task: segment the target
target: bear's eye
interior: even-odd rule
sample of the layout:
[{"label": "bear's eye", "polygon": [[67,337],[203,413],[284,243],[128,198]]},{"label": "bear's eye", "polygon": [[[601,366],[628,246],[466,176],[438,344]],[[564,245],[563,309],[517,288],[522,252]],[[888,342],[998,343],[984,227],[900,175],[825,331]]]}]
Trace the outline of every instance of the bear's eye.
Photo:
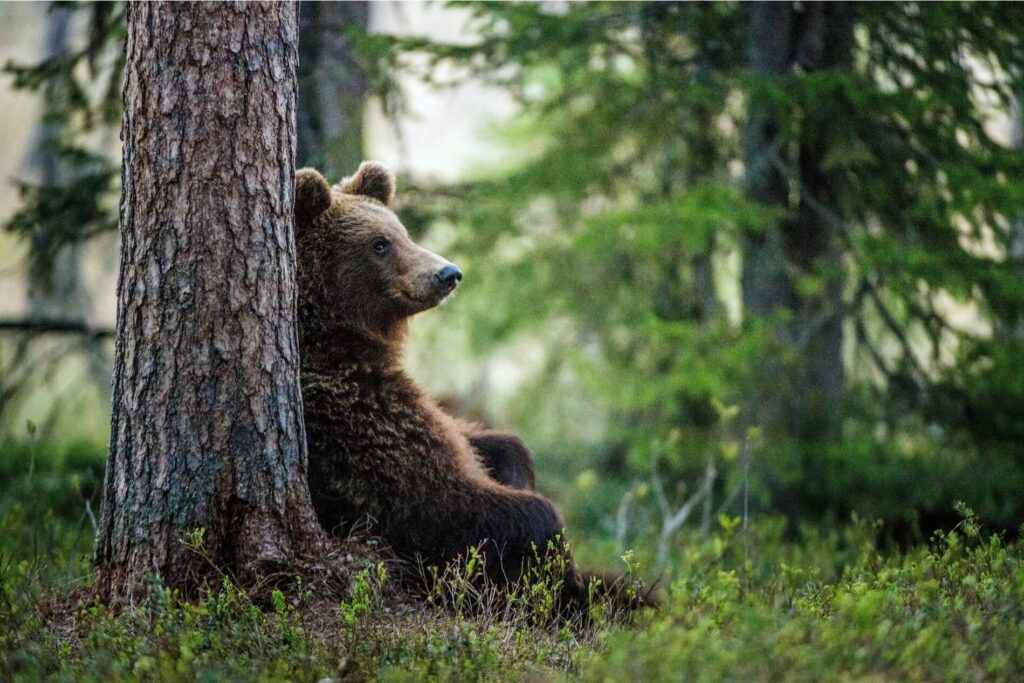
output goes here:
[{"label": "bear's eye", "polygon": [[391,246],[390,242],[384,239],[380,239],[373,244],[373,248],[376,254],[382,256],[387,254],[390,250]]}]

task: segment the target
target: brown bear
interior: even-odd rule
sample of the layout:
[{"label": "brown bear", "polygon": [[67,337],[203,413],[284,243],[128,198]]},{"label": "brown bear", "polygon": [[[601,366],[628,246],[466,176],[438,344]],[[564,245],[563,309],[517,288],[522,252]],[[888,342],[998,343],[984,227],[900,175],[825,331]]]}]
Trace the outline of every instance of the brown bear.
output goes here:
[{"label": "brown bear", "polygon": [[[335,532],[363,523],[399,555],[439,566],[466,555],[471,545],[483,549],[491,578],[501,583],[516,580],[530,560],[550,546],[561,552],[562,519],[551,502],[534,491],[533,463],[529,451],[516,436],[482,430],[449,416],[417,386],[402,368],[402,349],[409,317],[439,305],[455,288],[462,275],[455,265],[414,243],[390,207],[396,189],[393,174],[378,162],[364,162],[354,175],[331,187],[320,173],[309,168],[297,171],[295,207],[298,265],[301,378],[309,454],[309,486],[322,525]],[[562,604],[585,610],[587,588],[569,559]]]}]

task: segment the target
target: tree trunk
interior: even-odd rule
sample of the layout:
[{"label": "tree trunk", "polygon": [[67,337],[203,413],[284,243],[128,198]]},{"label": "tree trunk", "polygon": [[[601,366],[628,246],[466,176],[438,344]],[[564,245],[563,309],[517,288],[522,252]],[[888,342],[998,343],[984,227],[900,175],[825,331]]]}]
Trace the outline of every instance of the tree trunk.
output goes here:
[{"label": "tree trunk", "polygon": [[[156,574],[168,585],[193,590],[211,577],[211,563],[248,586],[265,571],[284,569],[298,556],[320,549],[323,537],[310,504],[299,379],[293,222],[295,138],[297,15],[294,3],[131,3],[128,13],[123,138],[123,184],[120,208],[121,248],[111,439],[96,552],[97,590],[104,600],[130,599],[139,581]],[[188,533],[203,529],[202,556],[180,541]]]},{"label": "tree trunk", "polygon": [[[1015,96],[1011,101],[1010,142],[1011,148],[1017,150],[1024,150],[1024,107],[1019,96]],[[1010,242],[1010,256],[1020,260],[1024,260],[1024,214],[1016,217]],[[1024,313],[1018,314],[1017,321],[1010,321],[1014,326],[1012,333],[1019,339],[1024,339]]]},{"label": "tree trunk", "polygon": [[[787,179],[772,160],[783,153],[784,141],[779,120],[781,116],[766,98],[752,97],[749,106],[750,113],[745,135],[746,191],[749,198],[765,205],[786,207],[788,199]],[[765,316],[788,304],[789,285],[781,236],[776,229],[749,236],[744,255],[743,292],[745,309],[754,315]],[[777,79],[787,74],[791,68],[793,13],[788,3],[760,2],[751,5],[751,25],[749,55],[751,72],[760,78]]]},{"label": "tree trunk", "polygon": [[[34,320],[83,318],[88,302],[79,283],[79,247],[75,244],[69,244],[60,248],[51,260],[39,257],[40,252],[45,250],[47,241],[54,238],[38,227],[31,236],[28,275],[28,318]],[[67,178],[67,170],[57,151],[59,127],[47,117],[60,104],[57,89],[51,82],[44,90],[44,118],[38,129],[38,142],[35,147],[33,164],[38,170],[40,184],[44,187],[56,187]],[[55,5],[47,13],[47,29],[45,39],[45,56],[51,58],[63,52],[67,47],[71,10]]]},{"label": "tree trunk", "polygon": [[[796,305],[792,336],[799,342],[797,353],[804,359],[795,415],[802,422],[792,427],[808,436],[832,438],[837,426],[835,403],[842,397],[844,388],[843,345],[843,253],[839,224],[839,172],[822,170],[830,142],[837,137],[835,127],[843,125],[841,121],[817,122],[801,135],[799,154],[800,179],[798,212],[795,219],[786,225],[787,252],[798,273],[815,275],[821,284],[819,292],[791,297]],[[802,20],[797,58],[805,69],[849,70],[852,61],[853,33],[852,7],[846,2],[827,3],[807,3]]]},{"label": "tree trunk", "polygon": [[[771,396],[760,397],[757,420],[801,437],[826,437],[835,401],[842,397],[844,382],[842,350],[843,294],[842,251],[836,221],[824,212],[837,213],[838,179],[821,168],[830,136],[828,126],[819,124],[799,133],[797,160],[786,159],[789,142],[783,129],[787,113],[775,111],[770,101],[752,98],[746,137],[747,195],[756,202],[790,211],[789,216],[763,233],[747,238],[742,282],[745,312],[765,318],[785,309],[793,314],[776,328],[779,343],[790,347],[798,362],[784,371],[773,360],[766,363],[767,382]],[[800,13],[790,3],[756,3],[751,9],[750,69],[763,78],[783,78],[798,62],[805,71],[849,68],[853,41],[852,9],[845,3],[806,3]],[[821,284],[818,292],[798,294],[795,279],[801,275],[814,275]],[[790,180],[796,180],[797,205],[790,206]],[[786,173],[785,164],[795,165]]]},{"label": "tree trunk", "polygon": [[[788,184],[785,176],[774,160],[786,147],[780,123],[782,116],[770,100],[760,96],[752,96],[748,105],[749,114],[744,141],[746,194],[751,200],[773,208],[788,206]],[[791,283],[787,272],[782,232],[779,226],[772,225],[762,233],[748,233],[744,246],[741,286],[745,316],[766,317],[791,306]],[[780,79],[790,71],[791,63],[794,16],[789,3],[758,2],[750,5],[750,33],[748,51],[750,70],[755,76],[764,79]],[[769,428],[775,427],[784,412],[776,397],[763,395],[764,391],[779,387],[782,371],[776,359],[770,358],[761,366],[766,375],[759,384],[764,387],[754,399],[752,421]]]},{"label": "tree trunk", "polygon": [[300,36],[298,131],[298,167],[317,167],[326,177],[337,180],[355,170],[363,159],[362,122],[367,85],[363,69],[356,57],[351,39],[346,33],[349,28],[364,31],[368,28],[369,8],[367,1],[347,2],[302,2],[300,8]]}]

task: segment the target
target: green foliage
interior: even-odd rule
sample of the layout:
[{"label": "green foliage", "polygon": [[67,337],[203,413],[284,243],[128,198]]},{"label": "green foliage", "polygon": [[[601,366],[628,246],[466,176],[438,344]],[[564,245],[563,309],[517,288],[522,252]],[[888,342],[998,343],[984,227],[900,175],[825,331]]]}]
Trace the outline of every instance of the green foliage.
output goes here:
[{"label": "green foliage", "polygon": [[[955,491],[965,491],[987,520],[1012,527],[1024,517],[1022,499],[994,481],[963,483],[971,467],[1000,473],[1019,469],[1024,391],[1019,332],[1024,316],[1024,267],[1014,241],[1022,240],[1023,156],[997,139],[993,124],[1023,91],[1024,46],[1011,28],[1024,19],[1019,7],[1007,4],[857,4],[838,9],[796,4],[789,9],[795,32],[824,21],[824,44],[801,38],[776,76],[751,61],[752,5],[712,3],[573,3],[555,8],[543,4],[457,3],[471,14],[480,39],[470,46],[393,40],[393,65],[415,69],[411,54],[506,88],[520,103],[520,115],[502,131],[510,149],[508,161],[447,192],[414,193],[408,210],[419,230],[443,230],[468,278],[455,311],[446,311],[445,330],[462,324],[479,354],[538,344],[545,357],[523,389],[508,419],[543,444],[537,425],[554,412],[563,422],[581,414],[607,423],[589,449],[555,437],[542,454],[571,452],[558,465],[636,481],[649,476],[658,444],[674,444],[660,455],[669,488],[691,484],[710,458],[725,475],[715,484],[715,501],[728,497],[738,472],[715,448],[752,424],[765,430],[764,455],[751,466],[756,509],[783,510],[795,521],[807,515],[844,518],[852,508],[894,520],[951,509]],[[930,440],[948,468],[925,466],[912,444]],[[739,406],[740,418],[727,426],[713,408],[714,403]],[[755,189],[760,172],[779,187],[769,199]],[[837,396],[829,393],[830,362],[843,370]],[[898,494],[885,473],[923,489]],[[428,82],[452,71],[430,68],[423,75]],[[876,433],[905,435],[880,445]]]},{"label": "green foliage", "polygon": [[[82,46],[60,45],[55,53],[32,65],[9,61],[2,70],[12,77],[14,89],[42,93],[44,100],[42,155],[51,158],[51,171],[38,182],[14,180],[23,206],[4,223],[4,228],[31,239],[33,260],[46,273],[62,246],[82,241],[117,228],[116,196],[119,185],[119,167],[104,150],[121,122],[121,85],[125,55],[122,45],[124,38],[124,5],[120,3],[90,2],[56,2],[51,4],[50,12],[87,13],[90,23]],[[98,150],[95,136],[107,137]]]},{"label": "green foliage", "polygon": [[1005,446],[983,448],[962,440],[957,443],[940,430],[930,429],[918,418],[909,417],[874,433],[865,433],[860,425],[852,423],[845,428],[841,443],[823,445],[812,452],[794,448],[776,453],[778,486],[797,503],[790,513],[797,519],[813,518],[815,510],[827,509],[834,520],[843,521],[851,512],[886,520],[902,540],[923,541],[920,529],[947,528],[957,521],[951,511],[953,502],[963,498],[995,528],[1013,531],[1020,522],[1022,512],[1019,492],[1024,485],[1024,473],[1015,461],[1016,453]]},{"label": "green foliage", "polygon": [[360,619],[366,618],[375,607],[380,607],[382,603],[381,592],[388,579],[387,569],[383,563],[379,563],[373,566],[362,569],[358,572],[353,580],[350,599],[342,603],[339,607],[344,623],[351,627],[359,623]]},{"label": "green foliage", "polygon": [[[662,608],[622,622],[598,611],[591,627],[552,627],[547,617],[564,567],[557,559],[535,571],[515,600],[481,600],[481,558],[460,569],[446,568],[432,599],[422,603],[404,592],[389,566],[373,558],[358,568],[344,600],[327,599],[318,587],[296,580],[271,590],[266,604],[256,604],[228,579],[195,600],[186,600],[154,579],[127,608],[115,611],[88,602],[88,559],[80,553],[92,537],[78,538],[74,513],[57,513],[72,486],[41,496],[39,490],[9,483],[28,474],[31,454],[23,448],[22,469],[6,469],[0,493],[0,678],[15,681],[319,680],[323,679],[400,681],[577,679],[584,680],[723,680],[876,678],[926,680],[1012,678],[1024,665],[1019,629],[1024,601],[1024,548],[990,533],[966,504],[957,505],[958,526],[903,554],[878,544],[879,525],[858,521],[826,533],[805,524],[798,537],[787,541],[783,519],[762,518],[746,527],[738,517],[723,516],[705,540],[689,534],[674,548],[685,568],[664,579]],[[58,460],[42,449],[32,475],[70,482],[77,461],[71,448]],[[624,556],[628,574],[643,568],[648,550],[643,547]],[[197,530],[186,540],[202,553],[202,534]],[[20,540],[45,532],[44,544],[33,546]],[[48,568],[50,564],[75,566],[70,574]],[[20,512],[35,503],[31,517]]]},{"label": "green foliage", "polygon": [[24,561],[26,577],[32,581],[24,587],[38,597],[50,586],[75,581],[88,573],[102,481],[104,450],[88,443],[71,443],[62,447],[40,444],[34,441],[20,442],[8,438],[0,443],[0,568],[17,566]]},{"label": "green foliage", "polygon": [[583,680],[837,680],[841,679],[944,680],[1009,679],[1024,669],[1024,656],[1019,629],[1024,601],[1024,557],[1019,546],[1007,545],[996,535],[983,535],[970,511],[962,508],[967,514],[960,529],[935,535],[930,544],[902,556],[880,556],[872,541],[864,539],[855,559],[836,580],[825,579],[814,567],[781,563],[768,572],[752,567],[726,568],[714,565],[700,567],[671,584],[669,606],[641,631],[623,630],[608,635],[606,647],[583,665]]}]

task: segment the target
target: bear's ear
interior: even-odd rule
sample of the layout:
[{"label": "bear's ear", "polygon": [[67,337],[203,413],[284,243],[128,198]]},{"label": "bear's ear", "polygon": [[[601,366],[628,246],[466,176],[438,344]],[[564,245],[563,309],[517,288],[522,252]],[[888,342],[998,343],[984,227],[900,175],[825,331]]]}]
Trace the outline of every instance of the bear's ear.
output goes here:
[{"label": "bear's ear", "polygon": [[295,175],[295,204],[294,211],[297,224],[305,224],[312,221],[331,205],[331,191],[328,182],[317,170],[309,168],[304,168],[297,171]]},{"label": "bear's ear", "polygon": [[395,195],[395,179],[393,173],[380,162],[372,161],[364,161],[353,176],[348,177],[341,181],[338,186],[342,192],[346,193],[371,197],[381,202],[386,206],[390,205]]}]

